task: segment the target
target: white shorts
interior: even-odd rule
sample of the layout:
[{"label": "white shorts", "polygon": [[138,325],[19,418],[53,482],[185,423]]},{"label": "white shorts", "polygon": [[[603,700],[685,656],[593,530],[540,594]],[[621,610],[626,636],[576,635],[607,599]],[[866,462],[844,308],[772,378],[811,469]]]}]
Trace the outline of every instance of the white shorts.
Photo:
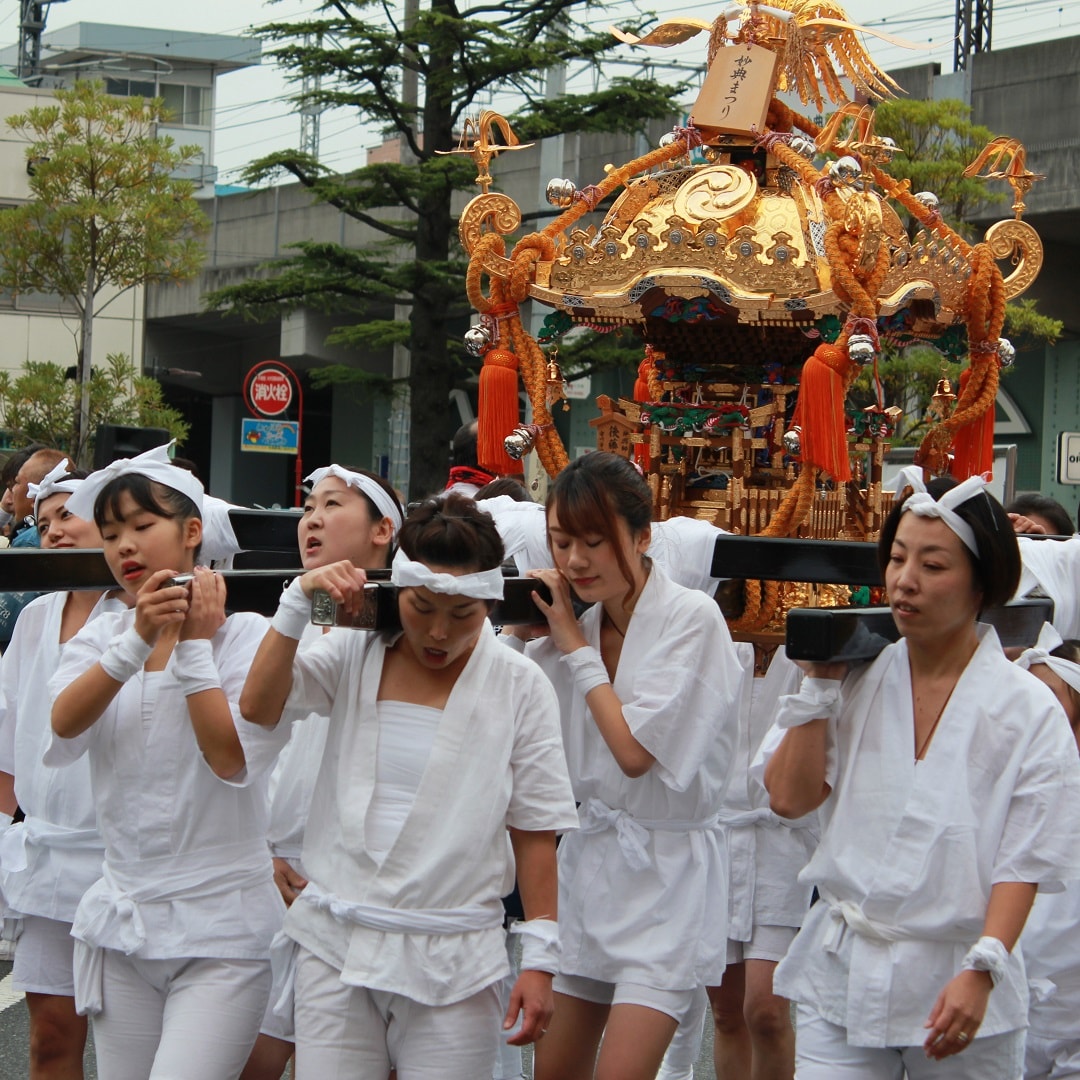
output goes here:
[{"label": "white shorts", "polygon": [[748,960],[764,960],[776,963],[783,959],[798,932],[798,928],[775,925],[760,925],[754,924],[749,941],[739,941],[728,938],[726,960],[728,966],[742,963]]},{"label": "white shorts", "polygon": [[813,1010],[801,1004],[797,1006],[796,1033],[796,1063],[795,1080],[904,1080],[1002,1080],[1022,1080],[1024,1048],[1024,1029],[976,1039],[963,1052],[938,1061],[928,1059],[922,1046],[879,1048],[849,1046],[845,1028],[830,1023]]},{"label": "white shorts", "polygon": [[606,1005],[629,1004],[644,1006],[666,1014],[680,1022],[690,1009],[694,1002],[696,990],[668,990],[627,982],[611,983],[576,975],[555,974],[553,988],[555,992],[594,1003]]},{"label": "white shorts", "polygon": [[496,1054],[495,1036],[503,1016],[496,984],[460,1001],[442,1006],[427,1006],[398,994],[349,985],[342,981],[341,972],[301,947],[296,966],[296,1074],[308,1078],[362,1077],[383,1080],[394,1066],[399,1080],[485,1080],[492,1077]]},{"label": "white shorts", "polygon": [[37,916],[28,915],[21,918],[21,931],[15,943],[15,953],[12,971],[12,989],[28,993],[74,997],[74,982],[73,969],[74,941],[70,933],[72,924]]},{"label": "white shorts", "polygon": [[1028,1029],[1026,1040],[1024,1080],[1080,1080],[1080,1035],[1068,1038],[1041,1036]]}]

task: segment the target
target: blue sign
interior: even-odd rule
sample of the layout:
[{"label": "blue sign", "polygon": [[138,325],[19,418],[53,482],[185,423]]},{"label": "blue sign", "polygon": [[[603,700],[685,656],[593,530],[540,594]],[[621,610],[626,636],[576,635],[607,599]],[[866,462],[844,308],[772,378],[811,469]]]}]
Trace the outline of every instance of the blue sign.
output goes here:
[{"label": "blue sign", "polygon": [[241,451],[297,455],[298,451],[299,423],[294,421],[278,421],[246,418],[242,420]]}]

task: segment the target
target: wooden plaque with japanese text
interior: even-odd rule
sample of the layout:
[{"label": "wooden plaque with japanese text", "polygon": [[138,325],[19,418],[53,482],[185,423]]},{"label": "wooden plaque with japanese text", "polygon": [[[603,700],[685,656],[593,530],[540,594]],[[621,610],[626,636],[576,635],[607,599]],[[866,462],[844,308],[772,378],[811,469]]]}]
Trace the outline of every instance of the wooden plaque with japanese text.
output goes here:
[{"label": "wooden plaque with japanese text", "polygon": [[719,50],[710,66],[691,115],[692,124],[702,129],[737,134],[759,134],[764,130],[768,108],[773,95],[777,57],[774,52],[757,45],[732,45]]}]

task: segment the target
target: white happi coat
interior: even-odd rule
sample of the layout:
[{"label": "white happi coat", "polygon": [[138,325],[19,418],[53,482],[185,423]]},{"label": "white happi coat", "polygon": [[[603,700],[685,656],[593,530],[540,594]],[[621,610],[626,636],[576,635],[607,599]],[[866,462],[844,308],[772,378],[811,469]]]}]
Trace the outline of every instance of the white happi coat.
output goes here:
[{"label": "white happi coat", "polygon": [[[376,705],[385,651],[391,642],[385,635],[333,632],[295,656],[292,687],[282,718],[287,722],[321,711],[330,716],[326,748],[311,807],[301,860],[311,883],[286,915],[285,932],[299,944],[340,970],[345,983],[401,994],[426,1005],[446,1005],[470,996],[508,975],[501,897],[513,887],[514,867],[506,827],[531,831],[564,830],[577,824],[551,687],[534,664],[498,644],[487,624],[449,696],[412,806],[394,844],[379,865],[369,853],[365,839],[366,820],[374,789],[379,733]],[[442,932],[375,928],[332,913],[341,902],[407,924],[420,913],[482,910],[483,928]],[[323,903],[309,902],[322,893]]]},{"label": "white happi coat", "polygon": [[[601,736],[558,651],[547,638],[531,642],[526,653],[539,661],[558,692],[568,761],[583,828],[564,838],[559,850],[561,971],[609,982],[626,981],[663,989],[688,989],[719,983],[725,966],[727,930],[726,852],[717,822],[738,736],[738,696],[742,676],[729,633],[714,600],[675,584],[654,564],[629,623],[613,685],[632,735],[657,761],[647,773],[635,779],[625,775]],[[602,605],[595,605],[579,621],[587,642],[599,649]]]},{"label": "white happi coat", "polygon": [[[268,625],[258,614],[232,614],[212,640],[213,655],[248,759],[244,772],[227,782],[214,775],[197,744],[184,695],[172,672],[172,658],[163,672],[140,672],[127,681],[99,719],[86,732],[67,740],[53,735],[45,764],[62,767],[89,755],[92,786],[106,851],[104,874],[83,897],[74,920],[73,935],[92,949],[111,948],[144,958],[267,958],[270,940],[280,926],[284,906],[274,882],[266,847],[267,807],[266,783],[272,756],[262,750],[270,741],[255,737],[259,731],[240,718],[236,706],[250,663]],[[113,639],[134,624],[134,611],[99,616],[66,644],[60,667],[49,688],[53,697],[99,660]]]},{"label": "white happi coat", "polygon": [[795,692],[801,677],[800,669],[786,657],[783,647],[776,650],[764,678],[753,679],[754,647],[746,642],[735,644],[744,675],[739,708],[740,724],[732,780],[726,792],[720,818],[726,838],[729,858],[729,939],[743,942],[750,941],[755,925],[800,927],[810,905],[812,888],[796,879],[813,854],[818,834],[816,811],[794,822],[781,818],[769,808],[769,798],[760,776],[749,769],[773,724],[781,695]]},{"label": "white happi coat", "polygon": [[[57,670],[63,647],[60,642],[62,615],[69,593],[56,591],[35,599],[21,612],[0,673],[0,769],[15,776],[15,795],[26,819],[9,827],[0,841],[0,883],[10,916],[31,915],[70,923],[83,893],[101,876],[104,844],[98,829],[88,762],[82,760],[63,774],[45,766],[42,760],[52,738],[49,681]],[[92,610],[88,622],[103,612],[125,610],[117,599],[102,598]]]},{"label": "white happi coat", "polygon": [[1080,536],[1061,541],[1049,540],[1035,540],[1021,535],[1017,537],[1022,561],[1022,574],[1016,597],[1024,597],[1038,588],[1054,601],[1054,613],[1051,623],[1064,640],[1080,638],[1080,595],[1077,590],[1077,583],[1080,579]]},{"label": "white happi coat", "polygon": [[[992,884],[1025,881],[1051,889],[1080,873],[1080,762],[1064,713],[1050,690],[1006,659],[993,629],[980,626],[980,644],[953,691],[923,761],[914,762],[912,685],[905,641],[887,647],[873,663],[850,674],[844,684],[841,716],[829,725],[827,780],[833,790],[820,809],[824,831],[816,853],[800,879],[819,888],[823,901],[815,905],[774,977],[774,992],[810,1006],[831,1022],[846,1028],[849,1044],[872,1047],[921,1045],[925,1038],[924,1024],[941,989],[960,971],[964,955],[981,935]],[[1027,1021],[1028,991],[1020,950],[1013,950],[1005,979],[994,988],[979,1037],[1020,1029]]]},{"label": "white happi coat", "polygon": [[1075,1040],[1080,1046],[1080,880],[1068,881],[1064,892],[1040,894],[1036,899],[1021,939],[1032,999],[1028,1017],[1031,1033],[1046,1038]]}]

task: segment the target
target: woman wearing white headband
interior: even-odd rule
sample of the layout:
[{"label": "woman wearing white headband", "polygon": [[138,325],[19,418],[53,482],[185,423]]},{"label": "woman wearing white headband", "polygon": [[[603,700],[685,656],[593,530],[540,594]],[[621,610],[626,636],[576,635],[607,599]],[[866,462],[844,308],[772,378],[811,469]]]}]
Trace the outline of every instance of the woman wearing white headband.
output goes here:
[{"label": "woman wearing white headband", "polygon": [[993,629],[976,622],[982,608],[1004,602],[1014,593],[1020,570],[1016,541],[1007,517],[980,480],[935,480],[926,488],[918,474],[907,478],[916,491],[895,506],[882,531],[878,557],[901,640],[843,680],[843,664],[812,665],[800,693],[781,700],[775,739],[762,755],[773,809],[789,818],[820,807],[823,838],[800,879],[817,887],[821,896],[775,975],[775,991],[797,1001],[797,1075],[803,1080],[947,1077],[969,1080],[1017,1080],[1022,1070],[1027,991],[1022,960],[1014,948],[1037,890],[1080,875],[1080,763],[1055,696],[1006,660]]},{"label": "woman wearing white headband", "polygon": [[400,635],[332,631],[309,649],[297,650],[317,587],[351,610],[358,607],[366,576],[348,561],[309,571],[289,587],[254,663],[240,703],[245,718],[269,727],[324,710],[331,724],[301,857],[310,881],[289,910],[284,926],[295,947],[297,1071],[302,1076],[385,1077],[394,1066],[399,1080],[477,1080],[490,1075],[495,1051],[489,1034],[501,1015],[497,986],[508,970],[503,941],[501,897],[512,884],[514,863],[506,851],[508,827],[526,914],[523,967],[503,1023],[509,1030],[521,1014],[521,1030],[508,1036],[519,1044],[541,1038],[551,1013],[551,977],[557,957],[554,833],[576,823],[551,689],[537,667],[496,643],[486,616],[502,592],[502,544],[492,521],[470,501],[455,495],[416,508],[401,529],[391,578],[399,587]]},{"label": "woman wearing white headband", "polygon": [[68,509],[98,523],[109,568],[135,602],[132,610],[95,618],[68,645],[49,689],[56,695],[46,764],[62,767],[87,755],[106,853],[102,877],[84,895],[75,914],[75,996],[78,1012],[92,1016],[99,1073],[114,1080],[175,1076],[230,1080],[238,1075],[254,1042],[270,991],[269,944],[284,911],[266,854],[268,754],[258,757],[265,739],[250,740],[234,704],[267,622],[253,613],[224,614],[225,588],[221,577],[198,568],[191,586],[169,585],[169,578],[193,571],[201,542],[202,487],[194,477],[172,465],[163,447],[96,472],[69,498]]},{"label": "woman wearing white headband", "polygon": [[[11,784],[14,798],[0,806],[6,828],[0,840],[0,892],[6,900],[5,928],[17,940],[12,978],[14,988],[25,993],[30,1017],[30,1077],[81,1077],[88,1022],[75,1012],[71,926],[80,897],[99,877],[105,847],[97,826],[88,765],[85,760],[61,775],[41,763],[51,737],[49,697],[42,690],[57,668],[64,646],[91,619],[104,611],[124,609],[119,600],[99,592],[53,592],[35,599],[21,612],[0,673],[0,779]],[[29,490],[42,549],[99,548],[102,540],[95,523],[72,515],[65,505],[87,474],[72,470],[66,458]],[[11,825],[16,801],[26,818]]]},{"label": "woman wearing white headband", "polygon": [[[1065,1080],[1080,1077],[1080,900],[1080,880],[1066,882],[1064,891],[1038,895],[1021,939],[1031,997],[1026,1038],[1024,1080]],[[1080,748],[1080,640],[1063,641],[1047,623],[1035,648],[1025,651],[1016,662],[1048,685],[1064,708],[1077,743]]]},{"label": "woman wearing white headband", "polygon": [[[402,512],[396,496],[388,483],[366,469],[333,465],[315,471],[304,480],[311,485],[298,526],[298,544],[303,567],[310,571],[345,559],[360,568],[388,568],[394,541],[402,523]],[[327,714],[312,713],[305,721],[294,725],[272,775],[269,843],[273,860],[275,881],[286,904],[290,906],[308,882],[300,857],[305,827],[325,743],[329,720]],[[275,985],[255,1048],[239,1080],[279,1080],[295,1049],[292,1010],[274,1011],[286,987]],[[308,624],[300,648],[320,640],[324,629]]]}]

